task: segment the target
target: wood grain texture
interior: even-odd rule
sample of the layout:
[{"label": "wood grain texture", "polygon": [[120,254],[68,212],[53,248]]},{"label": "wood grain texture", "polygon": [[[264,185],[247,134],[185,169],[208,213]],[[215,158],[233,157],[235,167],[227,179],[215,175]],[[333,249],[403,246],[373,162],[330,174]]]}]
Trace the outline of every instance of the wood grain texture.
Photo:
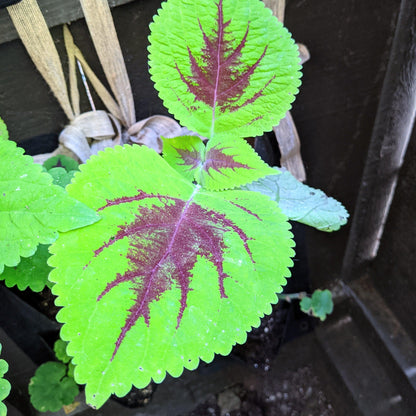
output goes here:
[{"label": "wood grain texture", "polygon": [[406,330],[412,337],[413,341],[416,342],[416,320],[414,319],[415,305],[414,295],[416,291],[416,237],[416,190],[415,186],[416,180],[416,129],[414,129],[400,174],[394,198],[381,242],[377,258],[374,262],[371,272],[371,278],[374,285],[380,292]]},{"label": "wood grain texture", "polygon": [[[44,15],[46,21],[49,27],[53,27],[64,23],[68,23],[78,19],[83,16],[79,0],[38,0],[38,3]],[[6,10],[0,10],[0,44],[18,38],[17,33]],[[110,7],[115,7],[132,1],[134,0],[109,0]]]},{"label": "wood grain texture", "polygon": [[376,258],[385,223],[387,219],[397,183],[398,176],[411,135],[416,113],[416,13],[416,0],[402,0],[393,43],[373,130],[367,158],[351,228],[351,232],[346,251],[343,264],[343,278],[349,280],[359,278],[360,274],[369,263]]}]

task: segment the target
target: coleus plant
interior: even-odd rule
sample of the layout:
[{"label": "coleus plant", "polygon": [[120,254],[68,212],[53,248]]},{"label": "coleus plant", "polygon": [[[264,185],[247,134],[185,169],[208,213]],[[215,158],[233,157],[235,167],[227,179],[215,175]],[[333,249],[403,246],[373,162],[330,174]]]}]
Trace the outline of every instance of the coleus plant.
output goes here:
[{"label": "coleus plant", "polygon": [[[39,238],[25,251],[16,245],[17,255],[4,263],[16,267],[19,257],[33,254],[37,243],[51,244],[48,265],[54,268],[49,275],[60,311],[56,319],[62,323],[61,338],[68,342],[67,352],[75,366],[75,381],[86,386],[86,399],[91,406],[100,407],[112,393],[123,397],[133,386],[144,387],[151,381],[162,382],[167,373],[177,378],[185,369],[195,369],[201,360],[210,363],[216,353],[226,355],[236,343],[243,343],[252,327],[258,327],[262,316],[269,313],[290,274],[294,246],[288,218],[293,218],[330,231],[345,223],[347,214],[341,205],[325,197],[301,214],[293,212],[285,194],[291,195],[291,177],[283,174],[265,164],[242,137],[259,135],[275,126],[288,110],[300,84],[300,66],[297,48],[289,34],[260,0],[167,0],[151,23],[149,70],[162,101],[180,122],[203,137],[187,136],[164,140],[163,158],[151,149],[134,145],[107,149],[83,164],[66,189],[68,198],[79,203],[80,219],[65,227],[53,226],[59,237]],[[336,217],[328,220],[325,210]],[[278,205],[287,206],[284,213]]]}]

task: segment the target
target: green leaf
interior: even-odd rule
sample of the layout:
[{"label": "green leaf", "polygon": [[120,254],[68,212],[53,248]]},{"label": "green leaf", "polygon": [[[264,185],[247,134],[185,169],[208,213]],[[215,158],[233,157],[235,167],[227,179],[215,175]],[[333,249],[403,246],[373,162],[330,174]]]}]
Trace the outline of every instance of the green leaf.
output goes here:
[{"label": "green leaf", "polygon": [[54,351],[57,358],[59,360],[65,364],[69,363],[71,359],[72,358],[67,355],[66,350],[68,343],[60,339],[58,339],[54,344]]},{"label": "green leaf", "polygon": [[6,124],[5,124],[1,118],[0,119],[0,140],[8,140],[9,138],[9,136]]},{"label": "green leaf", "polygon": [[238,191],[210,192],[192,184],[173,169],[153,150],[135,145],[110,148],[90,158],[67,188],[68,193],[99,212],[103,220],[87,227],[61,234],[50,250],[53,255],[48,263],[56,268],[50,273],[57,305],[62,306],[57,318],[62,323],[61,338],[70,342],[67,351],[75,365],[75,380],[80,384],[86,383],[86,399],[89,404],[99,408],[112,393],[123,396],[130,390],[132,384],[139,388],[145,387],[150,381],[161,382],[168,373],[177,378],[185,368],[196,369],[200,359],[210,363],[216,353],[227,355],[234,344],[246,342],[246,332],[260,324],[260,317],[271,312],[271,303],[275,303],[289,274],[293,243],[287,220],[273,201],[255,193]]},{"label": "green leaf", "polygon": [[57,155],[55,156],[50,158],[46,160],[43,164],[47,171],[48,170],[59,167],[64,168],[67,172],[79,170],[79,166],[78,162],[71,158],[67,156],[63,155]]},{"label": "green leaf", "polygon": [[68,365],[68,370],[67,374],[70,378],[74,379],[74,375],[75,367],[72,363],[73,362],[69,362]]},{"label": "green leaf", "polygon": [[161,98],[168,109],[183,125],[205,137],[218,139],[255,136],[272,129],[289,109],[300,84],[300,61],[297,48],[289,33],[260,0],[202,0],[198,1],[180,0],[169,0],[163,3],[151,26],[149,53],[150,73]]},{"label": "green leaf", "polygon": [[5,267],[3,272],[0,276],[0,280],[4,280],[7,287],[12,287],[16,285],[18,289],[23,291],[29,287],[33,292],[40,292],[47,286],[51,287],[52,283],[48,281],[48,277],[51,267],[47,265],[47,261],[50,256],[48,249],[49,245],[41,245],[38,246],[35,254],[28,258],[22,258],[18,265],[13,267]]},{"label": "green leaf", "polygon": [[60,167],[56,167],[49,169],[47,172],[52,176],[53,180],[53,184],[57,185],[63,188],[65,188],[72,180],[76,171],[74,170],[70,171],[66,171],[64,168]]},{"label": "green leaf", "polygon": [[300,303],[301,310],[306,313],[310,314],[318,318],[323,321],[327,318],[325,317],[333,312],[333,304],[331,292],[328,290],[322,290],[324,291],[318,289],[314,291],[311,298],[307,297],[303,298]]},{"label": "green leaf", "polygon": [[319,230],[329,232],[338,230],[342,225],[346,224],[349,214],[341,203],[331,197],[326,196],[324,192],[320,190],[312,188],[298,181],[288,171],[275,168],[278,174],[267,176],[240,188],[243,189],[262,193],[278,203],[280,208],[289,219],[300,222],[313,227]]},{"label": "green leaf", "polygon": [[[3,377],[8,370],[8,365],[6,361],[2,359],[0,359],[0,416],[6,416],[7,414],[7,409],[3,401],[9,395],[11,388],[11,386],[9,382],[3,378]],[[1,342],[0,345],[0,352],[1,354],[2,347]]]},{"label": "green leaf", "polygon": [[181,136],[173,138],[163,138],[163,157],[169,164],[172,167],[183,176],[191,182],[199,180],[205,157],[205,145],[199,137],[195,136]]},{"label": "green leaf", "polygon": [[15,266],[20,262],[20,257],[31,257],[35,252],[38,244],[50,244],[56,239],[59,231],[65,231],[90,224],[98,220],[97,214],[80,202],[73,199],[60,187],[52,184],[51,176],[42,171],[42,167],[34,163],[31,157],[23,154],[23,149],[16,147],[15,143],[4,139],[0,144],[0,180],[2,185],[0,192],[0,227],[2,231],[0,238],[0,274],[3,270],[5,265],[11,267]]},{"label": "green leaf", "polygon": [[31,379],[29,385],[29,392],[32,405],[39,411],[44,412],[48,411],[55,412],[59,411],[63,405],[68,405],[72,403],[79,392],[78,386],[72,378],[66,376],[67,370],[67,366],[61,363],[55,362],[47,362],[38,367],[35,374]]},{"label": "green leaf", "polygon": [[189,180],[194,181],[209,190],[218,190],[231,189],[247,183],[267,175],[273,174],[274,170],[264,163],[250,145],[243,140],[237,140],[223,139],[220,144],[215,140],[210,140],[206,147],[199,137],[191,136],[184,136],[171,139],[163,139],[164,147],[163,154],[166,161],[176,170]]}]

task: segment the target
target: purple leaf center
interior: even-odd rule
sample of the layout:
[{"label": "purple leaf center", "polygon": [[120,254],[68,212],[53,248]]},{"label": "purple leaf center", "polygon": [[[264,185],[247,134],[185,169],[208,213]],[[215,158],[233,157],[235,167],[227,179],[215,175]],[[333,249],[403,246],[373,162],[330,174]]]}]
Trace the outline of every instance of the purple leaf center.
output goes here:
[{"label": "purple leaf center", "polygon": [[230,111],[235,111],[242,107],[255,101],[262,95],[264,90],[276,76],[274,76],[252,96],[241,104],[236,103],[244,93],[250,82],[250,78],[265,56],[268,46],[266,45],[263,51],[254,64],[248,65],[241,61],[242,51],[246,43],[249,32],[249,22],[244,36],[235,48],[233,46],[236,42],[228,28],[232,20],[224,21],[223,8],[223,0],[218,0],[217,27],[209,37],[198,20],[200,29],[202,33],[204,45],[200,54],[193,52],[187,46],[191,67],[192,76],[185,76],[176,63],[176,68],[182,80],[187,86],[189,91],[194,95],[196,100],[202,101],[213,108],[212,125],[215,121],[215,108],[219,107],[221,112]]},{"label": "purple leaf center", "polygon": [[[154,206],[150,209],[146,207],[138,207],[138,213],[132,223],[120,226],[118,232],[95,251],[94,257],[99,256],[104,250],[121,239],[128,238],[131,245],[127,255],[129,262],[129,270],[116,276],[114,280],[108,283],[96,300],[99,301],[116,286],[126,282],[130,283],[130,289],[133,293],[134,304],[130,308],[124,325],[117,339],[111,360],[113,360],[128,331],[133,327],[139,318],[143,317],[145,323],[149,325],[151,320],[149,304],[160,299],[163,294],[174,286],[180,289],[180,305],[176,321],[176,328],[179,328],[187,302],[192,276],[192,270],[198,258],[202,257],[210,261],[216,268],[218,275],[218,290],[221,298],[227,298],[224,287],[224,279],[228,277],[223,268],[225,244],[223,235],[227,232],[237,233],[250,259],[254,263],[248,244],[249,238],[241,228],[223,214],[202,207],[193,200],[200,187],[196,187],[191,197],[187,201],[177,198],[150,194],[140,191],[135,197],[126,197],[109,200],[100,210],[119,204],[151,198],[155,198],[165,202],[165,206],[161,207]],[[233,204],[247,213],[251,213],[242,206]],[[253,215],[259,220],[259,216]]]},{"label": "purple leaf center", "polygon": [[206,159],[204,163],[204,169],[209,175],[209,170],[212,169],[218,172],[221,172],[221,169],[235,169],[239,168],[248,169],[254,169],[246,164],[235,161],[235,155],[228,155],[223,152],[228,148],[219,148],[215,146],[209,150],[206,155]]},{"label": "purple leaf center", "polygon": [[195,149],[190,150],[186,149],[175,148],[181,159],[181,163],[178,165],[186,167],[189,172],[200,167],[210,175],[210,169],[222,173],[222,169],[232,169],[232,170],[240,168],[249,170],[254,168],[248,165],[235,160],[235,155],[228,155],[223,151],[233,148],[225,147],[214,146],[206,152],[204,161],[203,159],[203,155]]}]

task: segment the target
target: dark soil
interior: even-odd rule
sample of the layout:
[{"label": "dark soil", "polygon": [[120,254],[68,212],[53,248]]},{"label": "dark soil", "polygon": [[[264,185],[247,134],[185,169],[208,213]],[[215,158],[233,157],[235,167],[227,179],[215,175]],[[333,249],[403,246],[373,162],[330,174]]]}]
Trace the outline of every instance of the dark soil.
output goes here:
[{"label": "dark soil", "polygon": [[311,319],[299,313],[298,303],[288,304],[280,301],[278,305],[274,305],[272,314],[263,318],[261,326],[249,333],[247,342],[234,348],[232,354],[244,360],[262,374],[258,379],[244,380],[240,383],[233,385],[219,393],[212,396],[189,413],[177,416],[325,416],[331,416],[335,415],[333,407],[323,391],[325,391],[312,366],[304,365],[294,370],[287,370],[282,376],[276,377],[276,369],[271,366],[280,360],[277,354],[280,348],[288,338],[296,338],[303,332],[309,332],[313,325]]},{"label": "dark soil", "polygon": [[29,289],[22,291],[18,290],[17,287],[10,288],[11,291],[21,299],[38,311],[53,321],[56,320],[56,315],[60,308],[56,306],[54,302],[56,298],[56,296],[52,294],[51,290],[47,286],[40,292],[34,292]]},{"label": "dark soil", "polygon": [[143,407],[147,405],[151,400],[154,393],[157,387],[157,383],[151,382],[148,386],[142,389],[138,389],[133,386],[132,390],[125,396],[120,398],[114,395],[113,394],[112,399],[125,406],[130,408]]},{"label": "dark soil", "polygon": [[[260,327],[254,329],[248,334],[246,343],[242,345],[236,345],[232,351],[233,355],[242,359],[247,363],[253,365],[254,368],[263,370],[267,372],[270,368],[270,364],[278,352],[280,347],[287,339],[288,325],[293,323],[293,309],[297,308],[296,304],[290,305],[282,301],[273,306],[272,313],[262,318]],[[302,326],[306,333],[310,325]],[[306,321],[308,321],[307,316],[302,316]]]},{"label": "dark soil", "polygon": [[306,366],[301,368],[294,372],[287,372],[282,379],[274,380],[268,380],[264,390],[251,390],[241,384],[233,386],[216,395],[211,397],[205,402],[189,413],[177,416],[297,416],[334,416],[335,412],[331,404],[324,394],[324,389],[310,367]]}]

